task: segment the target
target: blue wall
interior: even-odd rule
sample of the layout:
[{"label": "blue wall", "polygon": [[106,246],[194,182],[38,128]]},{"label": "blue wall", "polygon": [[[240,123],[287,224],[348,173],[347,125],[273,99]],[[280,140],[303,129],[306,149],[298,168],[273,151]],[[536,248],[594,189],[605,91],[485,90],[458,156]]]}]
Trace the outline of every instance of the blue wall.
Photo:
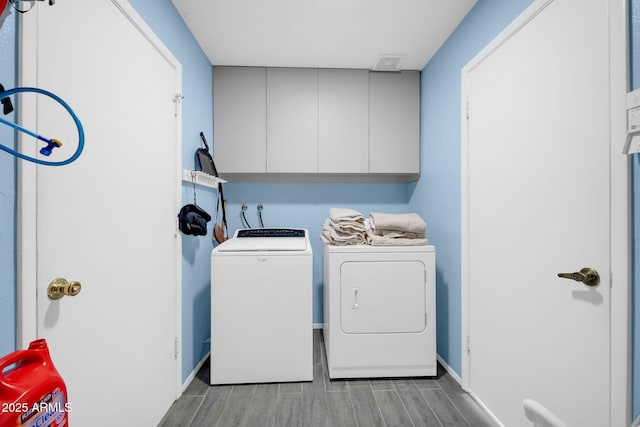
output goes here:
[{"label": "blue wall", "polygon": [[[640,240],[640,202],[640,156],[636,153],[632,158],[632,182],[633,242],[632,246],[633,258],[632,319],[632,365],[633,369],[632,376],[632,413],[634,419],[640,416],[640,312],[640,267],[638,254],[640,250],[639,244]],[[630,60],[631,64],[630,83],[632,90],[640,88],[640,1],[630,0]]]},{"label": "blue wall", "polygon": [[430,241],[437,247],[437,321],[438,325],[437,344],[438,353],[460,376],[461,372],[461,170],[461,122],[461,69],[530,4],[533,0],[479,0],[474,7],[422,71],[421,101],[422,147],[421,159],[422,175],[420,180],[410,188],[409,210],[419,212],[428,224]]},{"label": "blue wall", "polygon": [[[14,157],[4,152],[0,152],[0,326],[0,356],[15,351],[15,316],[16,250],[16,211],[15,207],[16,183],[16,161]],[[8,10],[0,19],[0,82],[7,90],[16,87],[16,13]],[[15,136],[11,128],[1,125],[0,130],[0,143],[11,148],[15,148]],[[14,113],[5,117],[0,110],[0,115],[9,121],[14,121]]]}]

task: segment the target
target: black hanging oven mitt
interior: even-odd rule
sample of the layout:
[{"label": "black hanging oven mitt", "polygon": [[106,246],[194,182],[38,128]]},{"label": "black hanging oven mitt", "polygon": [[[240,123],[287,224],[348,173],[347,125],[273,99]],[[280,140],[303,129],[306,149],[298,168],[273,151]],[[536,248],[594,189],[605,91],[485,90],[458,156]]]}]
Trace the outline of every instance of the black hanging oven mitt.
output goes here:
[{"label": "black hanging oven mitt", "polygon": [[182,207],[178,215],[179,223],[179,228],[181,232],[187,235],[207,235],[207,223],[211,220],[211,216],[208,213],[198,206],[194,204],[188,204]]}]

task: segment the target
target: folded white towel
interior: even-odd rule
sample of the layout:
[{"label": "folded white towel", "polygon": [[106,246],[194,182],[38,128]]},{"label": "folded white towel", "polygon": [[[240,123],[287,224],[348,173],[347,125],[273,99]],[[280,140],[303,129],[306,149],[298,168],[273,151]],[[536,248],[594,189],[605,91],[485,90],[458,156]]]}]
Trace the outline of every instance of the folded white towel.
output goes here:
[{"label": "folded white towel", "polygon": [[365,218],[363,214],[355,210],[346,208],[330,208],[329,211],[331,219],[335,222],[347,222],[351,221],[364,223]]},{"label": "folded white towel", "polygon": [[367,241],[366,232],[343,232],[335,228],[329,224],[323,224],[321,238],[324,242],[335,245],[345,245],[366,244]]},{"label": "folded white towel", "polygon": [[428,245],[428,240],[423,238],[393,238],[377,235],[371,232],[367,233],[367,240],[371,246],[421,246]]},{"label": "folded white towel", "polygon": [[341,232],[348,233],[364,233],[368,230],[364,223],[349,221],[337,222],[329,219],[327,225]]},{"label": "folded white towel", "polygon": [[380,235],[384,235],[384,231],[392,232],[409,233],[410,236],[424,237],[426,230],[426,224],[419,215],[414,213],[398,214],[375,213],[370,213],[371,223],[371,227],[375,234]]},{"label": "folded white towel", "polygon": [[423,233],[418,233],[404,232],[389,230],[377,230],[373,233],[388,238],[403,238],[412,239],[412,238],[416,239],[425,237]]}]

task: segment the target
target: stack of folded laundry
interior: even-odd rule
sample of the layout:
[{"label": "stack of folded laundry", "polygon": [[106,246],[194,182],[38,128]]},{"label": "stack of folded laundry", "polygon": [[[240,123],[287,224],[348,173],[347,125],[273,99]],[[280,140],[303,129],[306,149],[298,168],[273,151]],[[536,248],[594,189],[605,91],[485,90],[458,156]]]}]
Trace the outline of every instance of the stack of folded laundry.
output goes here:
[{"label": "stack of folded laundry", "polygon": [[367,243],[367,227],[365,223],[365,217],[359,212],[351,209],[337,208],[330,208],[330,217],[322,227],[321,239],[329,244],[336,245],[355,245]]},{"label": "stack of folded laundry", "polygon": [[324,242],[333,245],[361,245],[366,244],[374,246],[416,246],[427,245],[429,241],[425,238],[426,224],[419,215],[412,213],[402,214],[370,213],[370,218],[365,218],[363,214],[355,210],[344,208],[330,208],[330,218],[323,224],[321,238]]},{"label": "stack of folded laundry", "polygon": [[370,213],[370,229],[367,234],[369,244],[376,246],[414,246],[427,245],[429,241],[425,238],[426,228],[426,224],[419,215],[414,213],[400,214],[374,213]]}]

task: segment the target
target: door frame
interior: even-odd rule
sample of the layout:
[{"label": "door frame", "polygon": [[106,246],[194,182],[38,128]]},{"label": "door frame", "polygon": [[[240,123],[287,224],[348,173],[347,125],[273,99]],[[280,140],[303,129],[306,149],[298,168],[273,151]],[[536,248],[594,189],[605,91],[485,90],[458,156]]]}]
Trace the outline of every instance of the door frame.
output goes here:
[{"label": "door frame", "polygon": [[[630,342],[631,261],[630,240],[631,227],[630,202],[630,164],[628,156],[622,154],[626,130],[626,94],[628,90],[628,8],[626,0],[608,0],[609,10],[610,108],[609,164],[610,170],[610,263],[611,267],[610,336],[610,426],[621,427],[631,425],[631,394],[630,381],[631,365]],[[470,287],[469,267],[470,263],[469,244],[469,152],[466,107],[468,92],[468,74],[494,51],[508,40],[554,0],[536,0],[462,69],[461,126],[461,227],[461,251],[462,375],[462,388],[484,407],[482,403],[470,388],[470,360],[467,343],[470,330]]]},{"label": "door frame", "polygon": [[[35,164],[30,162],[18,162],[17,214],[17,289],[16,344],[18,348],[27,348],[30,341],[37,338],[37,209],[37,169]],[[136,11],[126,0],[110,0],[157,51],[175,69],[174,86],[176,90],[176,103],[174,145],[174,186],[173,190],[174,210],[177,214],[182,204],[181,185],[182,159],[182,113],[181,109],[182,75],[181,64]],[[35,87],[37,82],[37,12],[36,8],[32,13],[20,14],[19,35],[19,87]],[[182,241],[179,235],[176,216],[175,228],[174,263],[175,275],[174,279],[175,311],[176,362],[175,382],[176,398],[182,394],[182,352],[179,346],[182,342]],[[28,129],[35,129],[37,124],[36,102],[26,99],[17,103],[22,126]],[[37,149],[31,138],[19,132],[18,143],[23,153],[36,157]]]}]

